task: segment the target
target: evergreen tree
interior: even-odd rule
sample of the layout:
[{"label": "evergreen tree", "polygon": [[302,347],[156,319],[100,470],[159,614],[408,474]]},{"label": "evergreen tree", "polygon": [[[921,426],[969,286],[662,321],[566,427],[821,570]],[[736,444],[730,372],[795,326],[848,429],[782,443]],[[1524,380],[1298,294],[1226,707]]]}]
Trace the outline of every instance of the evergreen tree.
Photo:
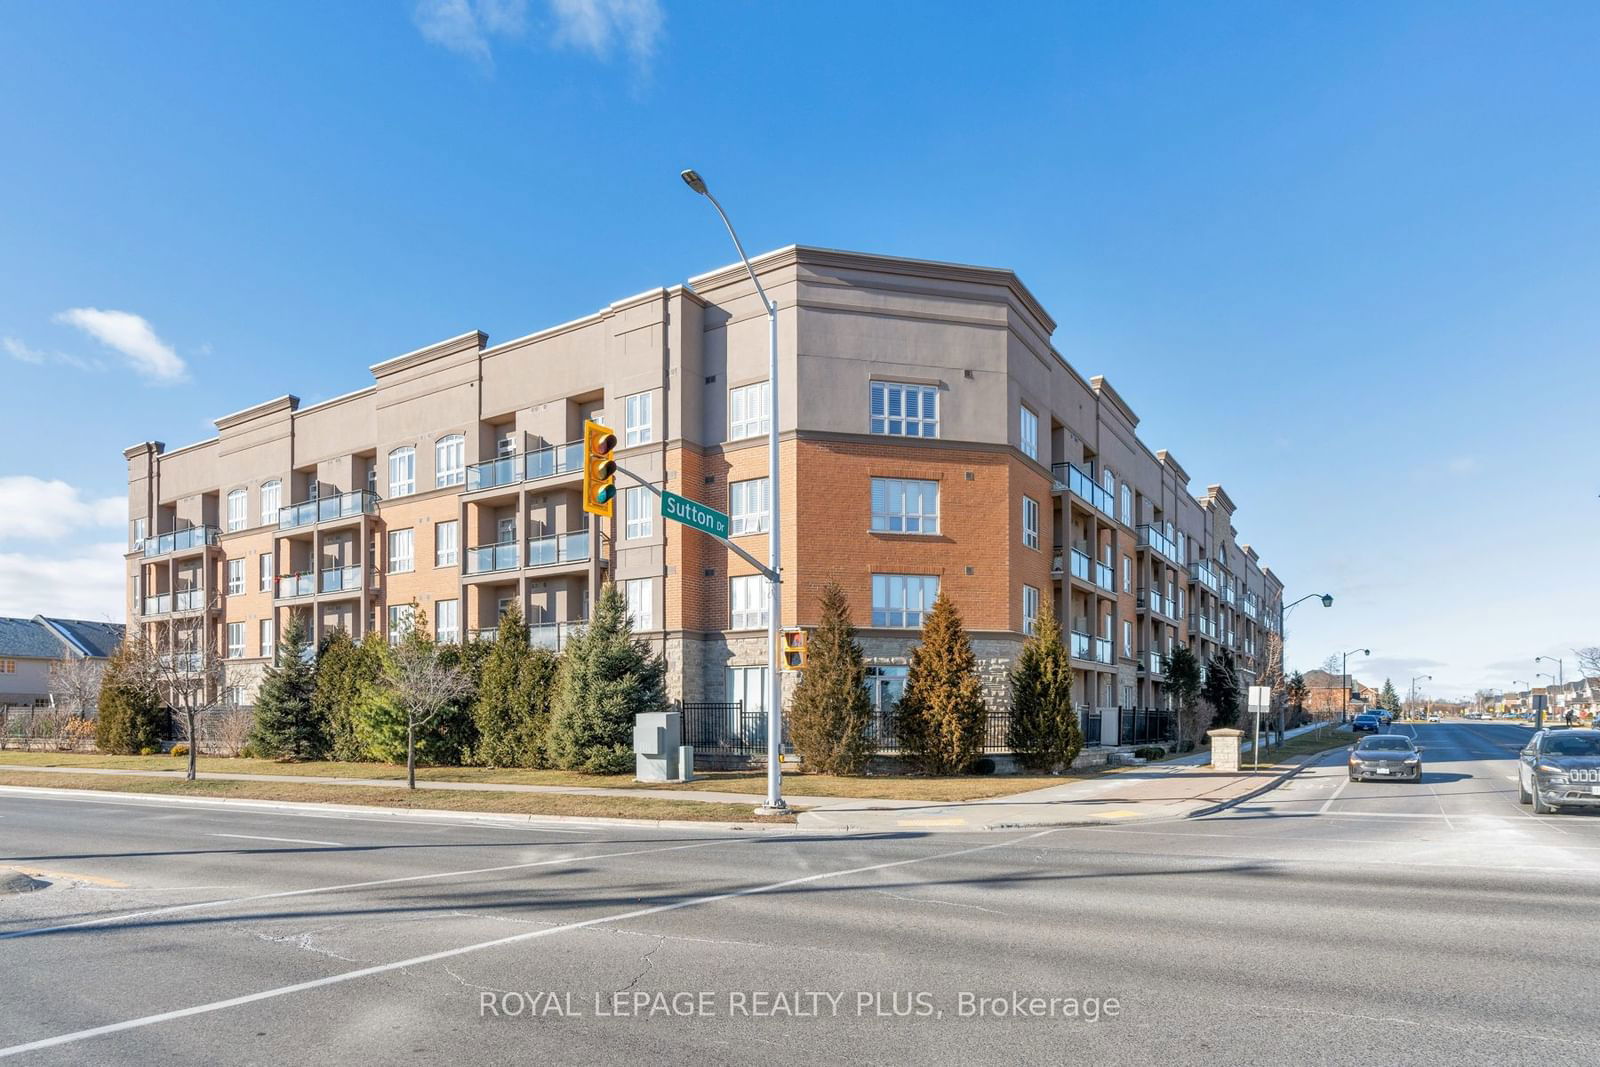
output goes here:
[{"label": "evergreen tree", "polygon": [[106,667],[100,689],[95,727],[96,746],[102,753],[133,755],[160,750],[165,715],[146,659],[149,651],[135,641],[125,641],[115,650]]},{"label": "evergreen tree", "polygon": [[1234,661],[1230,651],[1222,649],[1213,658],[1209,666],[1201,695],[1213,710],[1215,724],[1219,727],[1237,728],[1243,695]]},{"label": "evergreen tree", "polygon": [[872,706],[865,682],[866,668],[862,649],[857,640],[846,596],[837,583],[829,581],[820,597],[820,623],[808,637],[805,668],[796,688],[789,712],[790,736],[808,771],[848,775],[860,773],[874,754],[875,745],[870,736]]},{"label": "evergreen tree", "polygon": [[472,755],[475,763],[492,767],[545,767],[549,765],[546,745],[557,660],[548,650],[531,648],[522,614],[514,605],[500,619],[497,639],[490,646],[482,665],[481,679],[471,711],[478,738]]},{"label": "evergreen tree", "polygon": [[1397,716],[1401,709],[1398,695],[1390,680],[1386,678],[1378,702],[1379,708],[1389,711]]},{"label": "evergreen tree", "polygon": [[632,732],[637,714],[666,710],[665,665],[642,640],[634,639],[622,592],[612,582],[601,590],[590,625],[570,641],[561,662],[551,720],[548,747],[551,760],[558,767],[590,773],[626,773],[633,768]]},{"label": "evergreen tree", "polygon": [[1025,642],[1011,676],[1012,700],[1008,738],[1010,748],[1026,769],[1047,772],[1059,767],[1068,768],[1084,746],[1077,712],[1072,703],[1072,672],[1068,655],[1061,642],[1061,629],[1047,597],[1034,621],[1033,632]]},{"label": "evergreen tree", "polygon": [[341,761],[357,761],[366,759],[363,742],[357,731],[357,704],[363,697],[365,688],[375,684],[380,673],[385,641],[381,635],[371,634],[358,646],[343,629],[336,629],[322,644],[314,679],[312,703],[314,717],[326,724],[332,758]]},{"label": "evergreen tree", "polygon": [[921,772],[946,775],[965,772],[982,751],[987,715],[975,654],[953,601],[941,590],[923,624],[921,644],[912,653],[906,685],[895,712],[895,729],[903,757]]},{"label": "evergreen tree", "polygon": [[250,742],[253,751],[261,757],[312,760],[326,758],[329,746],[327,720],[319,714],[313,700],[316,670],[310,658],[306,622],[300,613],[292,613],[277,648],[275,664],[265,672],[256,700],[255,719]]},{"label": "evergreen tree", "polygon": [[1285,695],[1290,707],[1294,709],[1297,717],[1304,712],[1304,706],[1309,695],[1309,690],[1303,674],[1299,671],[1295,671],[1288,677],[1285,688]]},{"label": "evergreen tree", "polygon": [[1201,668],[1198,657],[1188,645],[1176,644],[1166,658],[1165,669],[1165,684],[1175,703],[1176,719],[1175,741],[1179,752],[1198,743],[1199,735],[1210,723],[1200,723],[1199,702],[1202,687]]}]

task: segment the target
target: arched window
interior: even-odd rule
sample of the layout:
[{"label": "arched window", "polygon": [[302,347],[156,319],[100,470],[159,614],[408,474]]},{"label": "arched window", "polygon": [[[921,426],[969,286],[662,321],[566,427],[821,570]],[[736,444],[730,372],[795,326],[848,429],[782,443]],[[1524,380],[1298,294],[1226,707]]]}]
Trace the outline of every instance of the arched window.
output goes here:
[{"label": "arched window", "polygon": [[436,487],[445,487],[463,484],[465,479],[464,468],[464,435],[455,434],[439,438],[435,444],[436,461],[435,465],[436,477]]},{"label": "arched window", "polygon": [[260,490],[261,524],[266,525],[275,525],[278,521],[278,515],[281,505],[281,480],[271,480],[261,485]]},{"label": "arched window", "polygon": [[415,492],[415,459],[414,448],[410,446],[402,446],[389,452],[389,494],[391,498],[409,495]]},{"label": "arched window", "polygon": [[1102,471],[1102,484],[1107,493],[1114,496],[1116,491],[1116,481],[1113,471],[1107,468]]},{"label": "arched window", "polygon": [[245,529],[248,522],[248,495],[246,490],[238,489],[230,492],[227,498],[227,530],[231,532]]}]

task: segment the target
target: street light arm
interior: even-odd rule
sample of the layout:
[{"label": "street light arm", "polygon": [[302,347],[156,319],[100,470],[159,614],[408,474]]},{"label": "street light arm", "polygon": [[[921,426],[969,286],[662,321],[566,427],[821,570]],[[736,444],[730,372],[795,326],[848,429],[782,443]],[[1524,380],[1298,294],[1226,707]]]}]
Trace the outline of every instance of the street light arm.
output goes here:
[{"label": "street light arm", "polygon": [[691,186],[709,201],[725,226],[740,258],[748,273],[765,307],[771,310],[774,306],[756,275],[734,227],[730,219],[708,187],[702,181],[699,186]]}]

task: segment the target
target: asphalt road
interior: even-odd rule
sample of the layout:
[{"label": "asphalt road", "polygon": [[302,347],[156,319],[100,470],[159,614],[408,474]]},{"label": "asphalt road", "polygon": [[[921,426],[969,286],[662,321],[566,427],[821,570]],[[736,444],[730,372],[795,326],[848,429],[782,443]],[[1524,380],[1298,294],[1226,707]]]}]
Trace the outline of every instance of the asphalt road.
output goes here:
[{"label": "asphalt road", "polygon": [[[1468,723],[1416,727],[1428,764],[1423,783],[1348,784],[1338,757],[1242,808],[1203,820],[1005,834],[842,836],[638,830],[507,829],[0,794],[0,865],[47,871],[48,889],[0,898],[0,1055],[25,1063],[1065,1063],[1591,1063],[1600,1033],[1584,962],[1600,957],[1600,924],[1592,919],[1600,870],[1600,816],[1534,816],[1516,803],[1512,761],[1525,727]],[[1032,1016],[993,1017],[1013,995],[1057,999]]]}]

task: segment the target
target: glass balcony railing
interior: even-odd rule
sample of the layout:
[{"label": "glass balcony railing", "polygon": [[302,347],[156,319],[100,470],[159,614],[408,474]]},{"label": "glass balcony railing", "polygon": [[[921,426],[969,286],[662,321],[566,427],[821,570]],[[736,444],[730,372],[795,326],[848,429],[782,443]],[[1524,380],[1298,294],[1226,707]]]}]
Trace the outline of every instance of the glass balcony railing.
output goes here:
[{"label": "glass balcony railing", "polygon": [[316,574],[310,571],[280,576],[276,579],[275,596],[279,599],[287,599],[314,595],[316,591]]},{"label": "glass balcony railing", "polygon": [[1110,638],[1095,638],[1095,658],[1097,662],[1110,665],[1113,661],[1113,644]]},{"label": "glass balcony railing", "polygon": [[572,532],[530,539],[528,543],[527,566],[532,567],[550,566],[561,563],[585,561],[589,559],[589,534],[586,529]]},{"label": "glass balcony railing", "polygon": [[1149,524],[1141,524],[1137,529],[1139,537],[1138,543],[1142,547],[1152,548],[1174,564],[1183,566],[1175,543],[1165,535],[1161,529]]},{"label": "glass balcony railing", "polygon": [[522,457],[513,455],[468,466],[466,470],[466,491],[470,492],[512,484],[522,479]]},{"label": "glass balcony railing", "polygon": [[1198,614],[1191,614],[1189,621],[1190,630],[1213,640],[1216,639],[1217,629],[1213,620],[1206,616]]},{"label": "glass balcony railing", "polygon": [[482,641],[492,643],[498,639],[498,627],[490,627],[468,630],[468,637],[469,641]]},{"label": "glass balcony railing", "polygon": [[321,593],[333,593],[349,591],[359,591],[362,587],[362,568],[358,566],[345,566],[341,567],[325,568],[320,571],[320,581],[319,585]]},{"label": "glass balcony railing", "polygon": [[1152,675],[1160,675],[1164,673],[1164,659],[1159,652],[1147,650],[1141,654],[1140,663],[1141,669]]},{"label": "glass balcony railing", "polygon": [[1091,648],[1092,639],[1089,634],[1074,630],[1070,632],[1070,654],[1073,658],[1086,659],[1092,659]]},{"label": "glass balcony railing", "polygon": [[1091,581],[1091,561],[1088,555],[1076,549],[1072,549],[1070,555],[1071,575],[1086,582]]},{"label": "glass balcony railing", "polygon": [[1095,565],[1095,584],[1104,591],[1115,593],[1115,577],[1113,568],[1108,564],[1097,561]]},{"label": "glass balcony railing", "polygon": [[530,644],[536,648],[543,648],[552,651],[560,651],[576,633],[588,625],[588,619],[556,623],[536,623],[529,626]]},{"label": "glass balcony railing", "polygon": [[1138,606],[1142,609],[1148,609],[1169,617],[1176,617],[1175,605],[1170,598],[1157,591],[1144,589],[1138,591]]},{"label": "glass balcony railing", "polygon": [[1235,606],[1237,603],[1235,588],[1230,584],[1224,587],[1223,594],[1225,602],[1231,606]]},{"label": "glass balcony railing", "polygon": [[1190,569],[1192,579],[1202,584],[1217,594],[1221,593],[1221,580],[1215,568],[1209,561],[1201,560],[1193,564]]},{"label": "glass balcony railing", "polygon": [[464,572],[469,575],[489,573],[518,569],[521,564],[519,545],[515,540],[491,545],[469,548],[466,554]]},{"label": "glass balcony railing", "polygon": [[216,527],[201,525],[177,531],[151,536],[144,541],[143,552],[146,558],[199,547],[219,545],[220,532]]},{"label": "glass balcony railing", "polygon": [[1052,475],[1056,488],[1069,491],[1087,502],[1109,518],[1115,518],[1113,494],[1097,483],[1087,474],[1071,463],[1059,463],[1052,465]]},{"label": "glass balcony railing", "polygon": [[582,442],[570,442],[565,444],[550,446],[527,453],[525,457],[525,478],[530,481],[580,471],[582,464]]},{"label": "glass balcony railing", "polygon": [[144,597],[143,614],[148,615],[164,614],[171,611],[173,598],[169,593]]},{"label": "glass balcony railing", "polygon": [[279,509],[278,528],[283,531],[363,514],[376,514],[380,500],[376,493],[364,490],[322,497]]},{"label": "glass balcony railing", "polygon": [[174,610],[180,612],[201,610],[205,605],[203,590],[193,589],[179,592],[174,597]]}]

